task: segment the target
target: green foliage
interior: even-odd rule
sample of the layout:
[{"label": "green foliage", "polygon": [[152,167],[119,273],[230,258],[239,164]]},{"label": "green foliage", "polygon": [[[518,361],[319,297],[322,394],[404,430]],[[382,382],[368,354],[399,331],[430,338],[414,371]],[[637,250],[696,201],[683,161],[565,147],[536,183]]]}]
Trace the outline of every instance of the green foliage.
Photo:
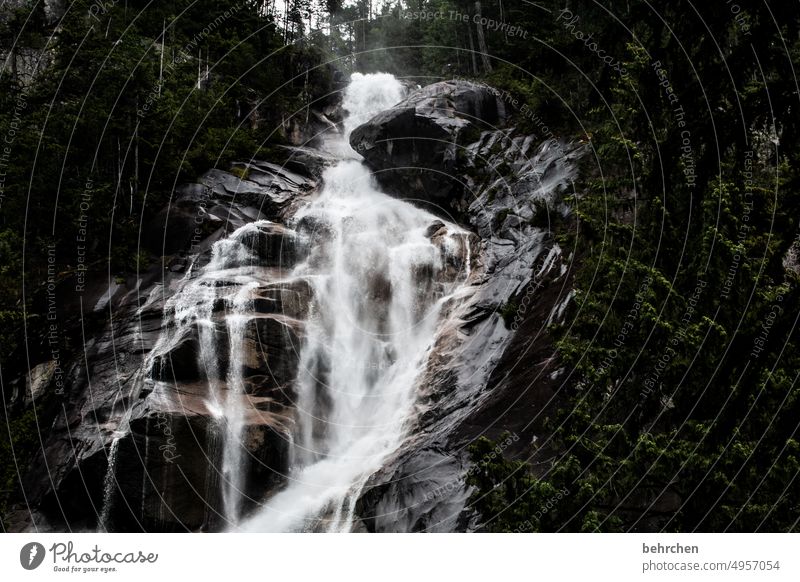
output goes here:
[{"label": "green foliage", "polygon": [[12,494],[22,486],[20,480],[30,460],[39,449],[40,439],[40,428],[46,427],[51,419],[45,411],[50,407],[52,398],[44,396],[32,406],[20,414],[10,415],[8,410],[4,410],[4,416],[0,433],[0,530],[6,531],[5,517]]},{"label": "green foliage", "polygon": [[519,311],[519,305],[518,301],[512,299],[508,302],[501,305],[499,309],[499,313],[503,320],[505,324],[506,328],[510,329],[514,319],[517,315]]}]

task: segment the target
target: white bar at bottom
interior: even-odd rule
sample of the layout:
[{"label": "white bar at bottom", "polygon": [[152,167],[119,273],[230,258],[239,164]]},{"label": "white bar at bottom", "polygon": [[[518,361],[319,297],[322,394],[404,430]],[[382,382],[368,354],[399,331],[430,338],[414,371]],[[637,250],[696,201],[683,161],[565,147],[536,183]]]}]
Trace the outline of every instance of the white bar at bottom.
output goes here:
[{"label": "white bar at bottom", "polygon": [[[426,534],[0,534],[0,569],[3,581],[68,580],[149,581],[230,582],[246,575],[252,580],[378,582],[390,581],[483,582],[499,580],[527,581],[554,580],[683,580],[800,581],[800,537],[794,534]],[[35,569],[25,569],[23,562],[34,560],[43,546],[46,556]],[[40,544],[31,559],[30,543]]]}]

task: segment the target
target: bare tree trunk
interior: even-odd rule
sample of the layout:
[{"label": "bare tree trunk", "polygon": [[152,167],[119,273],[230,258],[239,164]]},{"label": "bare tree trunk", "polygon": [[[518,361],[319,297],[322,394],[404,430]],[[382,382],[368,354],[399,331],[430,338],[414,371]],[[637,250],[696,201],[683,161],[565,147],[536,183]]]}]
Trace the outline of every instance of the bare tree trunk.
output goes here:
[{"label": "bare tree trunk", "polygon": [[284,32],[284,43],[288,43],[288,17],[290,8],[289,4],[290,4],[289,0],[284,1],[284,26],[283,24]]},{"label": "bare tree trunk", "polygon": [[306,108],[305,125],[308,126],[308,124],[310,113],[310,100],[308,90],[309,73],[310,72],[306,71],[304,83],[303,94],[303,99],[306,103]]},{"label": "bare tree trunk", "polygon": [[[138,131],[140,120],[137,116],[134,128],[134,139],[135,143],[134,158],[134,181],[133,188],[134,192],[138,197],[139,187],[139,135]],[[139,106],[139,100],[137,95],[136,102],[136,109],[138,112]],[[131,202],[131,207],[132,209],[133,202]]]},{"label": "bare tree trunk", "polygon": [[469,25],[467,26],[470,48],[470,52],[473,74],[477,76],[479,72],[475,47],[472,31],[472,27]]},{"label": "bare tree trunk", "polygon": [[[506,22],[505,17],[503,2],[503,0],[499,0],[500,17],[500,21],[504,23]],[[504,34],[503,36],[505,45],[509,45],[510,44],[508,36]]]},{"label": "bare tree trunk", "polygon": [[357,50],[357,27],[352,23],[348,24],[349,32],[349,36],[348,38],[350,46],[350,52],[352,53]]},{"label": "bare tree trunk", "polygon": [[162,22],[161,52],[160,57],[159,75],[158,90],[158,95],[160,96],[162,91],[163,77],[163,68],[164,56],[166,48],[166,39],[165,18]]},{"label": "bare tree trunk", "polygon": [[118,201],[121,188],[121,181],[123,173],[123,169],[121,153],[121,145],[120,140],[121,139],[117,138],[117,181],[114,199]]},{"label": "bare tree trunk", "polygon": [[489,57],[488,50],[485,39],[483,27],[480,21],[482,17],[482,9],[480,0],[476,0],[475,5],[476,18],[477,22],[476,24],[479,50],[481,54],[481,57],[485,72],[491,72],[492,68],[491,61]]}]

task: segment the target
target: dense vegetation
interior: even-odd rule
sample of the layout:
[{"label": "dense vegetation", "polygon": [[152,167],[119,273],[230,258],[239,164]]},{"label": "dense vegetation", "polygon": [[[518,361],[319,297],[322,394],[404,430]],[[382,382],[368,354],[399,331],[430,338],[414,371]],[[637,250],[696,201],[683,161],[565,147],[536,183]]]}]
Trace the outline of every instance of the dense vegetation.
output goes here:
[{"label": "dense vegetation", "polygon": [[[20,360],[23,325],[34,335],[42,315],[30,306],[48,275],[48,250],[56,245],[57,278],[76,271],[75,238],[88,228],[87,264],[122,273],[147,260],[138,246],[139,225],[168,200],[176,183],[237,157],[268,155],[271,146],[285,139],[286,120],[329,94],[335,70],[385,70],[425,82],[458,76],[483,79],[519,99],[513,111],[518,128],[544,137],[550,132],[592,144],[573,203],[577,217],[575,234],[564,240],[582,260],[575,306],[566,326],[553,330],[565,369],[564,406],[549,419],[551,443],[561,454],[535,475],[524,461],[484,460],[490,442],[475,443],[474,504],[483,530],[613,531],[643,528],[675,530],[797,530],[800,501],[792,494],[800,463],[797,321],[799,277],[789,260],[798,230],[798,87],[793,66],[800,55],[800,16],[789,3],[673,3],[657,9],[642,1],[503,2],[499,0],[409,0],[400,4],[292,1],[282,13],[271,2],[134,2],[97,4],[73,1],[57,30],[47,23],[40,2],[7,15],[0,26],[2,47],[43,49],[53,63],[31,83],[5,72],[0,78],[0,134],[14,138],[3,164],[0,224],[0,345],[4,371]],[[35,414],[8,419],[18,456],[36,444]],[[17,480],[8,440],[0,440],[0,491],[12,488]]]},{"label": "dense vegetation", "polygon": [[[477,443],[472,451],[484,469],[471,475],[479,490],[473,500],[486,530],[605,531],[648,529],[719,531],[798,530],[800,503],[793,491],[800,466],[797,318],[800,313],[796,262],[798,206],[797,88],[793,65],[800,54],[798,14],[787,8],[754,4],[740,7],[674,5],[654,11],[646,3],[630,2],[604,8],[590,2],[575,2],[561,18],[562,5],[544,1],[554,18],[547,18],[533,8],[514,13],[515,23],[535,31],[536,40],[527,44],[496,42],[489,51],[519,65],[498,64],[487,78],[517,91],[548,114],[551,126],[577,128],[591,139],[593,160],[587,161],[574,203],[578,217],[575,251],[583,259],[574,314],[557,334],[559,355],[569,374],[565,381],[566,405],[549,420],[552,434],[543,445],[555,443],[561,455],[534,477],[523,463],[481,461],[488,443]],[[621,61],[621,71],[601,59],[575,32],[593,35],[600,48]],[[547,512],[540,511],[557,493],[565,491]]]}]

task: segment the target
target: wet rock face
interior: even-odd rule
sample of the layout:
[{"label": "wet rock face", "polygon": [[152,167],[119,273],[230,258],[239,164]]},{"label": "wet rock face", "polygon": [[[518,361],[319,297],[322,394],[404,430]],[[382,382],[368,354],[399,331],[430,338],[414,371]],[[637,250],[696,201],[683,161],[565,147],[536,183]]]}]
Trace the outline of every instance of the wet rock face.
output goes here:
[{"label": "wet rock face", "polygon": [[419,89],[392,109],[378,115],[352,132],[350,139],[351,146],[362,155],[369,166],[376,171],[376,177],[387,191],[401,198],[417,201],[429,211],[460,213],[464,209],[458,202],[466,186],[460,173],[463,168],[463,148],[484,130],[493,128],[502,121],[504,113],[502,103],[490,87],[465,81],[444,81]]},{"label": "wet rock face", "polygon": [[[244,379],[257,378],[261,389],[286,387],[295,379],[301,343],[302,323],[282,314],[256,312],[252,313],[245,331],[243,348]],[[150,373],[152,380],[164,382],[201,382],[207,375],[208,371],[203,364],[201,344],[198,327],[194,325],[179,337],[171,341],[169,346],[155,356]],[[220,313],[211,324],[216,342],[225,345],[229,340],[224,314]],[[216,354],[216,368],[220,377],[226,377],[229,371],[229,355],[224,349]]]},{"label": "wet rock face", "polygon": [[468,526],[469,517],[462,511],[468,496],[462,482],[467,466],[446,452],[434,448],[415,451],[402,461],[390,465],[374,479],[381,484],[371,487],[358,501],[358,512],[367,531],[380,533],[391,532],[447,532],[465,530]]},{"label": "wet rock face", "polygon": [[[117,445],[113,473],[105,475],[106,484],[111,484],[112,509],[105,527],[118,531],[217,531],[230,526],[223,517],[220,482],[224,479],[220,467],[220,437],[223,419],[218,419],[206,409],[200,386],[181,386],[182,394],[170,393],[171,388],[159,386],[148,400],[140,405],[127,433]],[[254,413],[247,420],[241,446],[251,462],[250,478],[245,484],[246,506],[252,507],[262,498],[264,489],[277,485],[277,470],[288,465],[288,434],[290,429],[281,417],[266,412]],[[255,412],[260,402],[243,395]]]},{"label": "wet rock face", "polygon": [[[506,454],[528,459],[536,439],[542,436],[545,409],[554,402],[558,382],[552,341],[546,327],[562,319],[571,299],[571,260],[555,241],[555,235],[570,228],[572,212],[562,199],[570,188],[582,150],[564,142],[540,142],[502,126],[502,115],[493,116],[492,91],[457,93],[458,81],[428,88],[355,130],[352,142],[378,174],[396,182],[389,192],[406,198],[421,197],[415,204],[436,203],[459,215],[474,233],[464,246],[471,266],[470,285],[461,300],[448,305],[425,373],[418,383],[420,412],[414,434],[394,459],[370,480],[358,507],[366,531],[458,531],[470,528],[474,517],[467,504],[471,492],[466,481],[471,466],[466,446],[481,435],[498,440],[506,431],[514,436]],[[408,139],[404,123],[422,124],[428,136],[438,131],[447,133],[447,142]],[[448,187],[428,176],[456,174],[465,187]],[[480,130],[475,119],[494,119],[502,127]],[[425,170],[414,173],[401,169],[418,161]],[[436,241],[438,225],[432,224],[428,233]]]},{"label": "wet rock face", "polygon": [[[287,148],[287,155],[303,160],[290,168],[264,162],[251,162],[247,173],[208,172],[199,183],[178,187],[173,202],[145,227],[143,237],[150,251],[163,257],[135,279],[105,283],[100,276],[86,281],[79,301],[73,301],[71,287],[58,294],[63,311],[83,309],[85,317],[112,313],[114,318],[86,336],[82,352],[60,363],[64,376],[63,412],[58,415],[42,452],[23,479],[31,505],[39,510],[36,527],[95,529],[110,496],[115,499],[105,525],[116,531],[222,530],[219,473],[222,420],[212,408],[198,325],[173,329],[176,316],[173,298],[198,280],[201,269],[215,261],[213,245],[233,231],[251,225],[236,242],[242,250],[215,278],[203,282],[216,300],[209,302],[210,322],[218,345],[227,347],[229,330],[224,317],[232,308],[228,298],[254,277],[260,282],[250,290],[248,322],[243,334],[242,408],[248,411],[243,423],[242,442],[248,465],[243,511],[247,511],[273,487],[287,468],[289,435],[292,429],[291,390],[312,289],[306,280],[285,278],[303,254],[295,232],[277,222],[314,192],[327,158]],[[35,366],[28,382],[18,383],[19,407],[54,389],[54,361],[45,361]],[[230,350],[219,349],[216,371],[224,381],[229,368]],[[21,518],[16,528],[31,528],[33,524]],[[114,471],[109,473],[109,458],[114,455]]]},{"label": "wet rock face", "polygon": [[[86,335],[85,350],[61,362],[67,392],[42,454],[24,479],[30,504],[57,530],[73,527],[96,528],[104,507],[103,526],[118,531],[217,531],[225,529],[221,443],[228,425],[218,403],[230,397],[243,412],[239,454],[244,459],[242,512],[246,514],[284,484],[295,417],[295,384],[309,317],[313,317],[314,287],[309,279],[291,274],[298,263],[312,269],[329,245],[336,245],[336,227],[310,214],[296,221],[294,213],[316,193],[332,157],[311,147],[287,148],[285,165],[252,160],[236,164],[232,172],[210,170],[195,183],[177,187],[172,200],[143,230],[143,242],[159,261],[128,281],[89,280],[79,301],[67,295],[62,309],[83,310],[103,323]],[[570,259],[553,238],[569,224],[570,210],[564,202],[580,151],[565,143],[541,143],[504,126],[502,106],[488,87],[454,81],[428,86],[354,131],[351,139],[388,191],[443,215],[458,213],[464,233],[450,233],[442,220],[432,219],[424,233],[439,252],[436,260],[421,260],[412,272],[421,305],[444,296],[453,283],[467,280],[459,295],[443,302],[439,327],[425,369],[418,381],[417,418],[407,441],[368,483],[357,505],[358,529],[369,531],[449,531],[470,529],[467,444],[482,434],[496,439],[506,429],[519,437],[511,454],[523,454],[542,428],[534,419],[553,391],[546,326],[562,317],[570,302]],[[19,407],[53,386],[54,363],[42,359],[15,389]],[[385,277],[372,276],[363,304],[379,314],[395,290]],[[241,380],[240,390],[229,388],[232,368]],[[247,318],[238,331],[230,315]]]},{"label": "wet rock face", "polygon": [[[184,333],[161,348],[155,345],[153,365],[145,373],[138,399],[133,403],[124,436],[109,452],[114,461],[105,477],[103,504],[111,508],[104,527],[114,530],[174,531],[195,530],[217,531],[226,527],[220,492],[222,488],[221,460],[226,418],[216,410],[216,402],[238,399],[245,414],[240,445],[247,460],[244,511],[256,505],[265,492],[279,483],[277,476],[287,469],[292,421],[287,405],[291,402],[289,391],[297,371],[297,357],[302,327],[298,321],[279,313],[263,314],[256,311],[248,315],[241,345],[230,347],[242,351],[244,393],[236,393],[224,380],[231,371],[232,353],[226,349],[230,338],[223,311],[218,311],[210,322],[217,349],[211,357],[203,352],[198,324],[189,326]],[[268,294],[290,297],[289,301],[298,301],[298,293],[277,283],[266,285]],[[211,358],[214,366],[213,379],[209,368]],[[175,315],[167,308],[166,319]]]}]

